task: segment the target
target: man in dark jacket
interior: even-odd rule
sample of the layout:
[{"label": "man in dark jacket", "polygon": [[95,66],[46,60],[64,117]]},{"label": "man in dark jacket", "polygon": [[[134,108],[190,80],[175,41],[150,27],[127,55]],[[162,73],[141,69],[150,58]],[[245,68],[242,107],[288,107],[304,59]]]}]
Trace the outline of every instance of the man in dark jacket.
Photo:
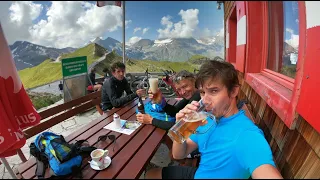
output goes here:
[{"label": "man in dark jacket", "polygon": [[[102,110],[105,111],[112,109],[114,107],[119,107],[139,96],[140,97],[146,91],[143,89],[139,89],[135,92],[133,93],[130,88],[129,84],[125,77],[125,66],[126,65],[121,62],[115,62],[115,63],[111,65],[111,70],[112,76],[108,79],[106,79],[102,87]],[[122,96],[124,92],[126,92],[126,96],[122,97]]]},{"label": "man in dark jacket", "polygon": [[100,84],[96,84],[95,76],[96,70],[94,67],[90,70],[89,76],[90,80],[88,78],[87,84],[88,84],[87,88],[88,90],[97,91],[95,90],[100,91],[102,87],[102,85]]}]

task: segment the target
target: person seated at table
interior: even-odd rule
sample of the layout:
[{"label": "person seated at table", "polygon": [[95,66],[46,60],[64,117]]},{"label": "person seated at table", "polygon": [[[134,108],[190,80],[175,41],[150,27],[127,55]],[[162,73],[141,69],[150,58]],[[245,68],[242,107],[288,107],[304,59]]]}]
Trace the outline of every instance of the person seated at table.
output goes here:
[{"label": "person seated at table", "polygon": [[95,74],[96,72],[96,68],[92,67],[94,68],[91,68],[89,75],[90,80],[88,80],[88,84],[87,89],[90,91],[100,91],[102,87],[102,85],[100,84],[96,84]]},{"label": "person seated at table", "polygon": [[[165,130],[169,130],[175,123],[175,116],[180,110],[193,101],[199,101],[201,97],[200,96],[199,92],[195,86],[195,75],[192,73],[185,70],[182,70],[175,75],[173,79],[174,86],[175,86],[177,91],[182,98],[176,105],[171,105],[167,103],[165,99],[158,88],[158,93],[160,93],[162,99],[161,104],[152,104],[153,95],[150,89],[149,89],[148,93],[151,100],[145,104],[146,114],[137,114],[137,120],[142,123],[147,124],[151,124],[157,127]],[[172,147],[172,141],[166,135],[165,139],[165,143],[170,151]],[[193,158],[200,155],[199,154],[198,150],[194,150],[196,151],[191,152],[188,158]],[[149,106],[153,105],[153,107]]]},{"label": "person seated at table", "polygon": [[[162,110],[163,108],[163,112],[172,117],[175,117],[176,113],[177,113],[188,104],[193,101],[199,101],[201,97],[198,91],[195,86],[195,78],[194,74],[189,72],[185,70],[182,70],[175,75],[173,79],[174,86],[175,86],[177,91],[182,98],[176,105],[171,105],[166,103],[166,101],[163,96],[162,99],[161,105],[157,106]],[[157,127],[165,130],[169,130],[175,123],[175,120],[171,121],[167,121],[163,118],[159,118],[153,117],[149,114],[137,114],[137,120],[142,123],[149,124],[151,124]],[[153,99],[153,95],[150,89],[149,89],[148,93],[151,100]],[[162,95],[159,89],[158,90],[158,94],[159,92],[162,97]]]},{"label": "person seated at table", "polygon": [[[206,133],[198,134],[193,134],[185,141],[181,144],[177,142],[173,142],[172,152],[174,159],[184,159],[189,153],[198,148],[201,154],[200,164],[198,168],[185,166],[172,166],[168,167],[151,169],[146,174],[145,178],[182,179],[214,178],[229,179],[247,179],[251,176],[253,179],[258,178],[270,179],[271,178],[282,178],[274,163],[271,149],[264,136],[263,131],[259,128],[246,116],[244,110],[237,109],[236,97],[239,91],[239,83],[237,71],[232,64],[226,62],[222,62],[209,60],[200,67],[196,83],[207,112],[212,113],[218,121],[216,126],[212,126]],[[198,108],[200,103],[195,101],[187,105],[176,114],[176,119],[179,120]],[[203,125],[200,129],[213,124],[209,123]]]},{"label": "person seated at table", "polygon": [[111,76],[111,72],[110,72],[108,67],[105,67],[103,70],[104,74],[105,73],[104,77],[105,79]]},{"label": "person seated at table", "polygon": [[[121,62],[116,62],[111,65],[111,71],[112,75],[110,78],[106,79],[102,87],[102,96],[101,101],[102,101],[101,105],[104,112],[113,108],[114,107],[119,107],[132,100],[137,97],[141,97],[145,92],[145,90],[143,89],[139,89],[135,92],[133,93],[130,88],[130,86],[128,82],[125,77],[125,66],[126,65]],[[125,91],[126,95],[124,97],[123,94]]]}]

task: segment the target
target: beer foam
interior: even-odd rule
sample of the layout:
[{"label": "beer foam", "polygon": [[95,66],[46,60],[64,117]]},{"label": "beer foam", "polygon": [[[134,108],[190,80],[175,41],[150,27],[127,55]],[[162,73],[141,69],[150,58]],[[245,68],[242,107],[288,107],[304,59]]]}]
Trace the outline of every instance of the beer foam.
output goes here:
[{"label": "beer foam", "polygon": [[201,120],[205,120],[206,119],[206,115],[203,113],[194,113],[194,114],[191,118],[185,119],[183,120],[186,122],[196,122]]},{"label": "beer foam", "polygon": [[150,90],[151,88],[152,93],[156,93],[158,88],[158,78],[149,78]]}]

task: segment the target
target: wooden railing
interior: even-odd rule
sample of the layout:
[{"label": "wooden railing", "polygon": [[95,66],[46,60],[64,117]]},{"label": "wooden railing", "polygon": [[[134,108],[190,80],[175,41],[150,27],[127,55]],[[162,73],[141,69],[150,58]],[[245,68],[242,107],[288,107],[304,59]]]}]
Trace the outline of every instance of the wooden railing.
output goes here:
[{"label": "wooden railing", "polygon": [[[43,111],[38,114],[41,116],[41,122],[37,125],[27,129],[24,132],[26,139],[27,139],[63,121],[78,114],[86,111],[96,106],[98,106],[101,102],[101,91],[97,91],[87,95],[74,100],[68,102],[51,108]],[[23,155],[20,149],[19,148],[18,153],[19,154]]]}]

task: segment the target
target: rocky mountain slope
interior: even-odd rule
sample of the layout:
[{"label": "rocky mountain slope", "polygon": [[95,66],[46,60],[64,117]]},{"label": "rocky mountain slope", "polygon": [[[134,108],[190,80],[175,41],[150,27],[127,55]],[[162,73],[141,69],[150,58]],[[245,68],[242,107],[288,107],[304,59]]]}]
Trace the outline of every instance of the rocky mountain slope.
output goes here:
[{"label": "rocky mountain slope", "polygon": [[73,52],[77,49],[68,47],[66,48],[60,49],[48,47],[43,46],[34,44],[26,41],[16,41],[14,44],[9,46],[10,49],[12,53],[16,66],[18,70],[21,70],[25,68],[37,66],[45,60],[49,58],[54,59],[58,57],[59,55]]}]

